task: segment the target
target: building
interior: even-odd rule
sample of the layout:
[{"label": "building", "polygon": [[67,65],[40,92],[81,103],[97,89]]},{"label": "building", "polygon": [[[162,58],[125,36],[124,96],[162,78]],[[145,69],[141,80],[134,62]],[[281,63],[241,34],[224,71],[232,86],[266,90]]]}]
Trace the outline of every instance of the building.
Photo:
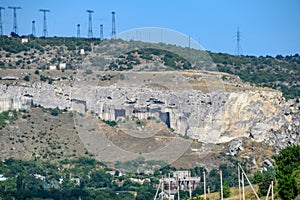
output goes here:
[{"label": "building", "polygon": [[60,63],[59,65],[59,69],[66,69],[66,63]]},{"label": "building", "polygon": [[6,177],[2,174],[0,174],[0,181],[5,181],[9,178]]},{"label": "building", "polygon": [[27,43],[28,42],[28,38],[22,38],[21,41],[21,43]]},{"label": "building", "polygon": [[56,70],[58,68],[54,65],[50,65],[49,68],[49,70]]},{"label": "building", "polygon": [[85,53],[84,49],[80,49],[80,54],[82,55],[86,54]]}]

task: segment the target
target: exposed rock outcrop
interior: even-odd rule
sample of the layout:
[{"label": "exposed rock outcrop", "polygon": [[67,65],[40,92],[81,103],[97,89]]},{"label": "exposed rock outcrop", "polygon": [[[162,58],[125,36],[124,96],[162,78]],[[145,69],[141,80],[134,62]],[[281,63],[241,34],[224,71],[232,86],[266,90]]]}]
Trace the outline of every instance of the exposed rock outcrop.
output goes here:
[{"label": "exposed rock outcrop", "polygon": [[299,113],[299,107],[295,105],[286,105],[292,102],[286,103],[280,92],[272,90],[267,91],[261,90],[247,90],[243,91],[239,90],[230,92],[222,91],[212,91],[208,93],[200,90],[166,90],[148,87],[123,87],[116,85],[103,86],[85,85],[78,84],[71,87],[63,84],[57,84],[36,83],[29,85],[1,86],[0,111],[11,109],[26,109],[33,105],[38,105],[48,108],[56,108],[74,110],[83,113],[87,111],[92,111],[103,120],[117,121],[122,118],[135,116],[141,119],[146,119],[150,117],[159,119],[176,132],[184,136],[189,136],[190,138],[209,143],[218,143],[227,142],[235,138],[242,137],[251,137],[258,141],[269,141],[275,144],[279,133],[283,133],[283,137],[298,138],[292,134],[299,125],[293,117],[293,113]]}]

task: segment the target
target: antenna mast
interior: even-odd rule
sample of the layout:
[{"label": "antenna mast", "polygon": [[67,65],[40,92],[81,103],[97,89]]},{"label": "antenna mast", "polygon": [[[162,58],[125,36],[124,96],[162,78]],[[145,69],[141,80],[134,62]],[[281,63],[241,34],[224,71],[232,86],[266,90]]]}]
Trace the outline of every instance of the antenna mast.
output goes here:
[{"label": "antenna mast", "polygon": [[3,34],[3,30],[2,21],[2,14],[1,10],[2,10],[6,9],[4,7],[0,7],[0,36],[4,35]]},{"label": "antenna mast", "polygon": [[88,38],[93,38],[92,23],[92,13],[94,13],[94,11],[92,10],[87,10],[89,17],[88,32]]},{"label": "antenna mast", "polygon": [[47,27],[46,12],[50,12],[50,10],[44,9],[39,9],[40,12],[43,12],[43,24],[44,22],[43,27],[43,35],[42,33],[43,37],[47,37],[48,35]]},{"label": "antenna mast", "polygon": [[13,10],[13,32],[17,34],[18,34],[17,18],[17,9],[21,9],[21,7],[13,6],[9,6],[8,8]]},{"label": "antenna mast", "polygon": [[116,30],[115,17],[115,13],[113,10],[112,15],[112,38],[115,39],[116,35]]}]

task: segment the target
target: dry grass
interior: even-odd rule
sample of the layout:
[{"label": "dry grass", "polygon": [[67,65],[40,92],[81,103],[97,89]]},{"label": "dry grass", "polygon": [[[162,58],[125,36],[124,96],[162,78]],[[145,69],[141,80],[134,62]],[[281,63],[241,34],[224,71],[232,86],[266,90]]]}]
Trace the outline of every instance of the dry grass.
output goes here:
[{"label": "dry grass", "polygon": [[[245,199],[250,200],[255,200],[257,199],[255,195],[250,186],[246,186],[245,189]],[[231,194],[232,195],[228,198],[224,198],[224,199],[229,200],[240,200],[239,189],[237,188],[230,188]],[[207,198],[209,198],[209,200],[218,200],[220,199],[220,195],[219,192],[217,192],[213,193],[207,194]],[[256,185],[252,186],[254,187],[255,191],[258,191],[258,186]],[[241,192],[241,198],[242,196],[242,190]],[[202,194],[201,197],[204,197]],[[262,198],[260,199],[264,199],[266,198]]]}]

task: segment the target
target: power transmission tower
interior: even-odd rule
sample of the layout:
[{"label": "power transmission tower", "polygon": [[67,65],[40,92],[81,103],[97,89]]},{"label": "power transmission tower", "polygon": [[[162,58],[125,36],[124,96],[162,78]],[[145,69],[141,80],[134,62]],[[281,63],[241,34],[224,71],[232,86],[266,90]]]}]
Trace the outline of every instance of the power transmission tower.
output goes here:
[{"label": "power transmission tower", "polygon": [[103,37],[103,24],[100,24],[100,38],[102,41]]},{"label": "power transmission tower", "polygon": [[47,9],[39,9],[40,12],[43,12],[43,24],[44,22],[43,27],[43,35],[42,33],[43,37],[47,37],[48,34],[47,27],[46,13],[51,11]]},{"label": "power transmission tower", "polygon": [[36,35],[35,26],[35,21],[32,21],[32,36],[35,36]]},{"label": "power transmission tower", "polygon": [[3,30],[2,21],[2,14],[1,10],[2,10],[6,9],[4,7],[0,7],[0,36],[4,35],[3,34]]},{"label": "power transmission tower", "polygon": [[115,17],[115,12],[112,12],[112,38],[115,38],[116,36],[116,30]]},{"label": "power transmission tower", "polygon": [[239,30],[239,26],[238,28],[235,36],[236,38],[236,43],[237,47],[236,45],[237,56],[240,56],[241,54],[241,44],[240,46],[241,32]]},{"label": "power transmission tower", "polygon": [[21,7],[13,6],[9,6],[8,8],[13,10],[13,32],[17,34],[18,34],[17,18],[17,9],[21,9]]},{"label": "power transmission tower", "polygon": [[77,24],[77,38],[80,38],[80,24]]},{"label": "power transmission tower", "polygon": [[94,11],[92,10],[87,10],[88,14],[89,14],[89,18],[88,31],[88,38],[93,38],[92,23],[92,13],[94,13]]}]

